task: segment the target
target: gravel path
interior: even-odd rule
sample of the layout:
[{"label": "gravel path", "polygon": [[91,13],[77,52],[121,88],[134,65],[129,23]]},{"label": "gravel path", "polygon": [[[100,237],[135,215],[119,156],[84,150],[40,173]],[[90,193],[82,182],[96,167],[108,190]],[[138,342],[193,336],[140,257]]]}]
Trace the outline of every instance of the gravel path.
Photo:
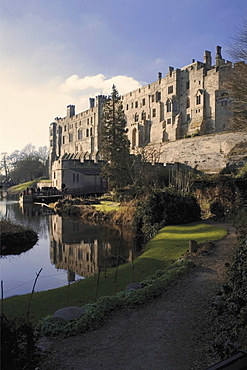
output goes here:
[{"label": "gravel path", "polygon": [[107,325],[95,331],[86,333],[78,336],[52,342],[48,349],[42,362],[38,369],[43,370],[65,369],[74,370],[148,370],[152,369],[159,370],[204,370],[217,360],[209,356],[208,345],[213,338],[213,334],[210,325],[210,308],[212,298],[226,278],[226,269],[225,264],[231,262],[234,254],[236,237],[234,228],[228,224],[218,224],[214,225],[228,228],[228,235],[223,239],[217,242],[207,250],[197,252],[193,257],[197,265],[191,272],[175,283],[161,296],[149,304],[135,309],[125,309],[112,314]]}]

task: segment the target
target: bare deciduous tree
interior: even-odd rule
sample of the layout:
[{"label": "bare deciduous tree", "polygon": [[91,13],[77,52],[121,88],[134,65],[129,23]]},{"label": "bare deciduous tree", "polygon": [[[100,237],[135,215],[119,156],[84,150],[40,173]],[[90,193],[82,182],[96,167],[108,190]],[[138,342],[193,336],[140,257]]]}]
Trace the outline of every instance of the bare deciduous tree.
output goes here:
[{"label": "bare deciduous tree", "polygon": [[246,18],[242,26],[237,28],[234,35],[230,40],[229,44],[228,53],[233,59],[233,61],[243,61],[247,62],[247,18]]},{"label": "bare deciduous tree", "polygon": [[233,60],[237,62],[231,70],[229,70],[228,78],[223,87],[228,91],[229,97],[232,102],[229,109],[233,112],[232,123],[232,129],[239,131],[247,131],[247,64],[246,66],[247,58],[247,17],[242,26],[235,31],[235,34],[232,38],[229,44],[228,54],[232,56]]}]

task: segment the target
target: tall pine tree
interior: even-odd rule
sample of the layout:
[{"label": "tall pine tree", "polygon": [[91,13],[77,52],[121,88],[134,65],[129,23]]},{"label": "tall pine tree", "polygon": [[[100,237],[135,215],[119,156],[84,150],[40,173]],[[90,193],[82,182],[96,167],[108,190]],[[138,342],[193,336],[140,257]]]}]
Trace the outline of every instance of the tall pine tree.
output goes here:
[{"label": "tall pine tree", "polygon": [[106,101],[104,109],[102,124],[102,141],[101,139],[102,146],[101,151],[102,159],[106,162],[102,170],[102,174],[108,181],[110,188],[118,188],[123,187],[131,183],[130,169],[131,167],[130,144],[127,134],[126,122],[121,99],[115,86],[113,85],[111,94]]}]

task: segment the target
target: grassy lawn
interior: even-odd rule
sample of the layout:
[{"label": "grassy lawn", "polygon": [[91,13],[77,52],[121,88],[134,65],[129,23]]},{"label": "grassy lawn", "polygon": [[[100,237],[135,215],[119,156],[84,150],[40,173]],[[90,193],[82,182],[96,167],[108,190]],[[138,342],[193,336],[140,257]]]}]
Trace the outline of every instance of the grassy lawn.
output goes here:
[{"label": "grassy lawn", "polygon": [[98,211],[105,212],[109,212],[114,210],[119,211],[120,207],[120,203],[111,201],[100,201],[100,204],[94,204],[94,206]]},{"label": "grassy lawn", "polygon": [[39,179],[35,179],[35,180],[23,183],[13,186],[8,189],[8,192],[12,193],[21,192],[27,189],[27,188],[31,188],[31,187],[36,185],[37,182],[47,182],[50,180],[45,180],[41,179],[37,178]]},{"label": "grassy lawn", "polygon": [[[225,229],[199,223],[179,226],[168,226],[160,230],[158,234],[148,243],[142,255],[134,261],[121,266],[118,269],[112,268],[106,271],[101,271],[99,278],[99,283],[96,299],[96,291],[98,275],[96,275],[64,287],[43,292],[35,292],[31,302],[29,319],[34,325],[43,317],[49,314],[53,314],[57,309],[67,306],[74,305],[83,306],[87,303],[93,303],[99,296],[114,295],[120,291],[125,289],[127,285],[133,282],[141,282],[149,276],[153,274],[158,270],[163,270],[170,266],[175,260],[182,256],[188,249],[189,240],[196,240],[200,243],[211,240],[216,240],[221,239],[228,233]],[[27,295],[11,297],[6,299],[2,302],[3,312],[9,319],[19,316],[26,316],[28,304],[30,298],[30,294]]]}]

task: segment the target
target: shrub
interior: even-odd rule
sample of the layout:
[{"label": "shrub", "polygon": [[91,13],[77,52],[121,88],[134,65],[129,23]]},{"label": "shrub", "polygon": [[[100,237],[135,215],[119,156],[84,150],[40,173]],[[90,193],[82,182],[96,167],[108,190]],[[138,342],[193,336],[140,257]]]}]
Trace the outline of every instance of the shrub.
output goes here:
[{"label": "shrub", "polygon": [[210,207],[210,212],[218,218],[220,218],[224,216],[224,207],[222,203],[218,200],[215,200],[211,202]]},{"label": "shrub", "polygon": [[23,318],[18,318],[14,320],[9,320],[3,315],[1,315],[1,365],[3,370],[6,369],[18,370],[25,369],[34,369],[36,361],[35,348],[33,329],[30,323],[25,322]]},{"label": "shrub", "polygon": [[156,191],[149,195],[144,199],[138,201],[134,221],[134,229],[136,236],[136,244],[139,245],[144,243],[154,236],[159,229],[167,225],[174,225],[183,224],[200,220],[200,208],[195,198],[189,195],[182,195],[177,192],[168,189],[163,191]]},{"label": "shrub", "polygon": [[239,171],[236,177],[239,178],[243,178],[247,179],[247,164],[245,164]]},{"label": "shrub", "polygon": [[242,211],[237,222],[237,230],[238,236],[236,253],[233,262],[230,266],[228,272],[228,278],[212,301],[213,311],[212,324],[212,328],[214,335],[214,340],[210,348],[215,352],[215,357],[217,356],[223,359],[232,355],[239,349],[247,349],[247,332],[246,328],[247,322],[247,236],[246,227],[247,213]]}]

